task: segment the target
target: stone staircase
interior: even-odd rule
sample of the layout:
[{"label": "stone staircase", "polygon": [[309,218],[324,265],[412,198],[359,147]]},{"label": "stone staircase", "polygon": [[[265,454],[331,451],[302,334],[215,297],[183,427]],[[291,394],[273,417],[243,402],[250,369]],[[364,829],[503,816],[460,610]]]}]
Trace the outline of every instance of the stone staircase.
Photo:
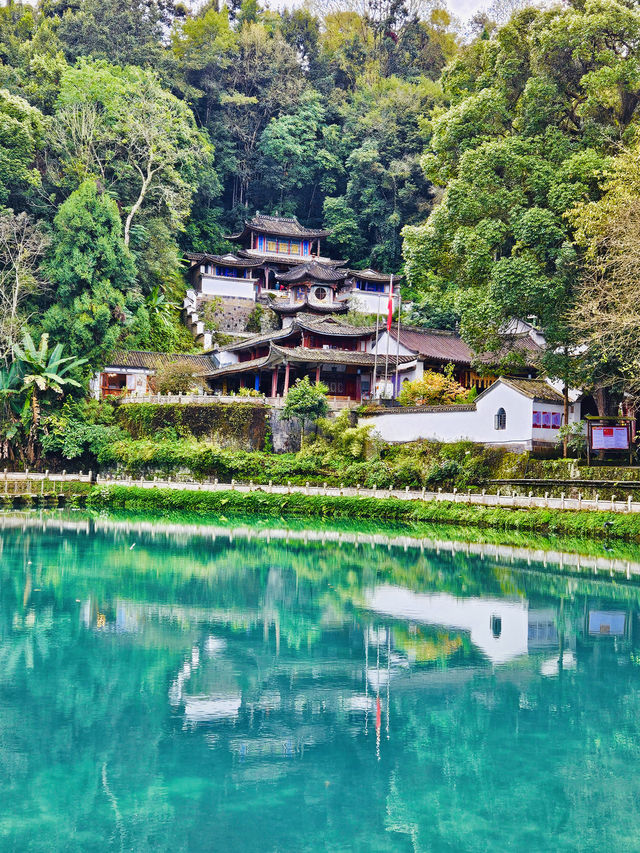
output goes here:
[{"label": "stone staircase", "polygon": [[[216,312],[219,325],[219,331],[227,335],[239,336],[250,334],[246,332],[246,326],[249,318],[256,306],[255,302],[245,299],[237,299],[230,297],[220,297],[221,303],[220,310]],[[204,318],[204,307],[209,299],[192,289],[188,289],[183,304],[183,313],[186,324],[194,337],[203,347],[205,351],[212,348],[214,340],[214,331],[206,328]]]}]

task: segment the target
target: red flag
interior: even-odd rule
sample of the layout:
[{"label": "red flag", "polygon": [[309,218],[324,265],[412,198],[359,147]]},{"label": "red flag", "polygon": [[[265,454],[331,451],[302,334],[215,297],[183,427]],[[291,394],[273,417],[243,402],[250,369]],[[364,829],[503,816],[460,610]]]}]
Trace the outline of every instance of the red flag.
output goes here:
[{"label": "red flag", "polygon": [[390,287],[388,305],[387,328],[388,333],[391,329],[393,310],[393,288],[391,285]]}]

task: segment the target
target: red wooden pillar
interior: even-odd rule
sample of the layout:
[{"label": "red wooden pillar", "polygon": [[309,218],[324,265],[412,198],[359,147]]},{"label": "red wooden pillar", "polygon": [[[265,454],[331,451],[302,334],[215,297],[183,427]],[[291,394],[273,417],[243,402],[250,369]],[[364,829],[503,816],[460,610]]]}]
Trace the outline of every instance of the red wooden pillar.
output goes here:
[{"label": "red wooden pillar", "polygon": [[278,368],[274,368],[272,371],[272,375],[271,398],[275,398],[277,394]]},{"label": "red wooden pillar", "polygon": [[242,374],[241,373],[240,380],[240,388],[244,388],[245,386],[245,376]]},{"label": "red wooden pillar", "polygon": [[290,373],[290,364],[287,362],[285,366],[285,376],[283,396],[287,395],[289,387]]},{"label": "red wooden pillar", "polygon": [[317,385],[320,381],[320,378],[321,368],[319,364],[316,368],[315,382]]}]

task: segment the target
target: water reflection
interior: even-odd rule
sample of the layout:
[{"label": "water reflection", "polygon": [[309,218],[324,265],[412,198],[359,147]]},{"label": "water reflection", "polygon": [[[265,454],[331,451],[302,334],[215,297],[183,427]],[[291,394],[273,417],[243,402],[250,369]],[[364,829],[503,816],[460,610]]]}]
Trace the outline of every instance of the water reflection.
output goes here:
[{"label": "water reflection", "polygon": [[639,580],[630,561],[611,577],[596,565],[580,576],[573,555],[562,562],[564,574],[549,570],[549,560],[457,548],[360,543],[299,536],[206,536],[186,528],[170,533],[107,519],[46,523],[6,519],[0,545],[0,848],[8,850],[454,850],[637,850],[640,720]]}]

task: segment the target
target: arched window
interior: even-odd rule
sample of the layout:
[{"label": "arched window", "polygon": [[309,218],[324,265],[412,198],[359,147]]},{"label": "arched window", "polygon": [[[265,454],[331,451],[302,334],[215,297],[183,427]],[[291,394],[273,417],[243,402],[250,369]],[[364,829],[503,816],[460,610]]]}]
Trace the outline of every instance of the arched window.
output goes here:
[{"label": "arched window", "polygon": [[502,430],[506,429],[506,413],[505,409],[501,407],[498,410],[495,416],[495,430]]}]

